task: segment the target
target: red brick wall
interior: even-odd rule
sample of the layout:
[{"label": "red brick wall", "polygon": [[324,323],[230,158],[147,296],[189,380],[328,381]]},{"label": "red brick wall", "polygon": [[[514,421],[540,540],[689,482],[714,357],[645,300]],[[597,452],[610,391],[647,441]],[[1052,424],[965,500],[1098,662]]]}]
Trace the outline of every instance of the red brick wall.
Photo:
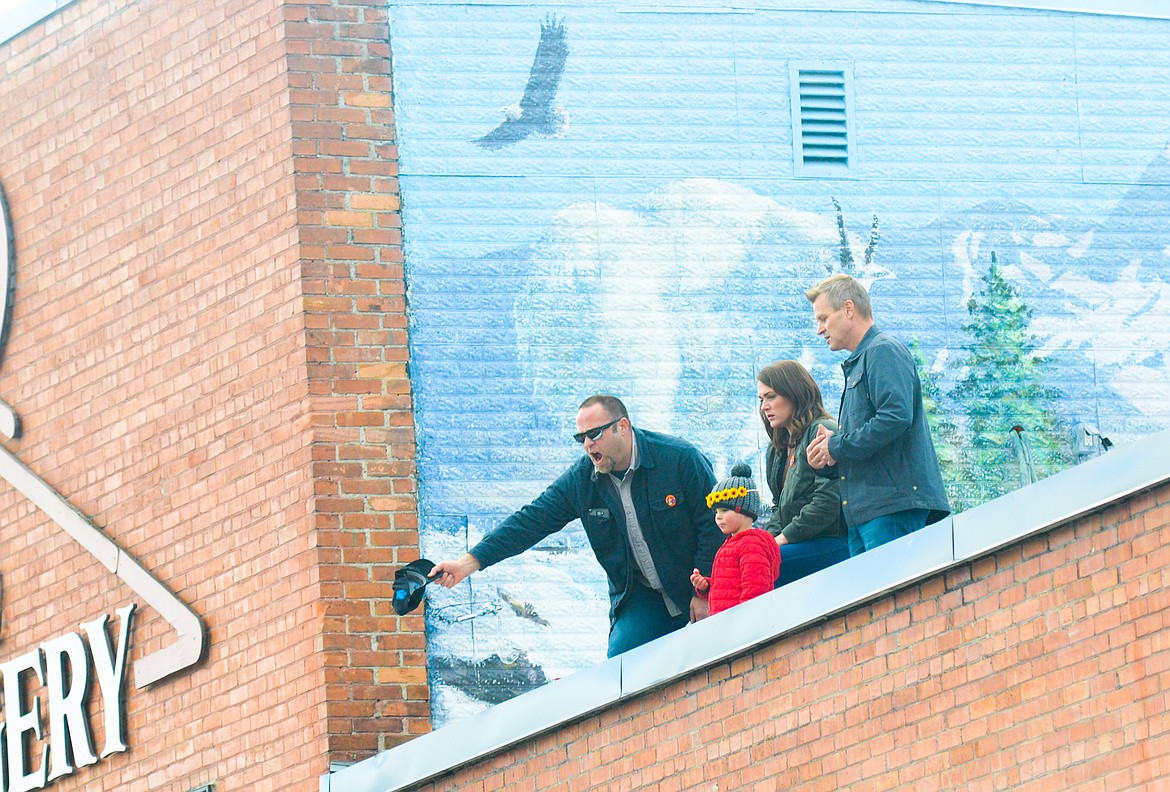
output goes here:
[{"label": "red brick wall", "polygon": [[[406,366],[406,325],[385,12],[382,3],[290,4],[220,0],[199,4],[79,0],[0,48],[0,176],[14,220],[18,279],[12,334],[0,366],[0,397],[23,417],[25,435],[3,444],[197,611],[208,629],[208,657],[189,671],[140,691],[127,686],[129,749],[55,782],[54,788],[186,790],[214,780],[219,791],[313,789],[330,761],[360,758],[427,729],[428,714],[422,617],[395,618],[388,607],[392,569],[417,555],[413,429]],[[1170,658],[1163,644],[1170,517],[1166,489],[1027,542],[533,741],[432,787],[552,787],[747,788],[937,787],[1134,788],[1170,773],[1165,679]],[[0,481],[1,661],[139,599],[15,490]],[[139,609],[131,657],[142,657],[170,640],[170,630],[150,608]]]},{"label": "red brick wall", "polygon": [[288,36],[292,122],[314,432],[313,465],[322,584],[330,757],[345,761],[363,758],[430,729],[423,618],[421,612],[398,619],[389,605],[393,573],[401,564],[419,558],[414,457],[415,443],[407,360],[407,331],[397,159],[391,103],[389,32],[387,11],[381,2],[289,5]]},{"label": "red brick wall", "polygon": [[[127,678],[127,750],[54,782],[54,789],[186,790],[213,781],[219,791],[314,789],[330,761],[362,757],[428,727],[429,715],[421,616],[398,620],[388,608],[393,567],[417,555],[413,429],[406,367],[405,310],[384,10],[381,3],[284,4],[275,0],[216,0],[200,4],[79,0],[0,47],[0,177],[13,218],[18,279],[11,337],[0,366],[0,398],[21,414],[26,433],[4,445],[195,610],[207,627],[208,656],[196,667],[140,691]],[[131,602],[139,602],[130,662],[166,644],[174,635],[164,621],[8,483],[0,480],[1,662]],[[101,716],[92,716],[96,746],[102,746]]]},{"label": "red brick wall", "polygon": [[1170,777],[1170,484],[1117,506],[960,567],[543,736],[419,788],[430,790],[652,789],[657,790],[949,790],[958,789],[1109,790],[1166,788]]}]

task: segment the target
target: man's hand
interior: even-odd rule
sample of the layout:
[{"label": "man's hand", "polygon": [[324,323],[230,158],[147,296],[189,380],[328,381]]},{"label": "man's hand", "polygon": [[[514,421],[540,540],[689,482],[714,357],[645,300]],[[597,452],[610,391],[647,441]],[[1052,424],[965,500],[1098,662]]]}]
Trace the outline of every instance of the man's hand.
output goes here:
[{"label": "man's hand", "polygon": [[789,541],[783,533],[776,536],[776,542],[778,546],[788,545]]},{"label": "man's hand", "polygon": [[707,600],[696,596],[691,598],[690,609],[690,621],[693,623],[708,617],[710,614],[709,604]]},{"label": "man's hand", "polygon": [[480,563],[471,553],[466,553],[458,559],[439,561],[434,567],[429,576],[433,581],[446,588],[450,588],[456,585],[469,575],[482,569]]},{"label": "man's hand", "polygon": [[828,449],[828,442],[833,433],[822,424],[817,426],[817,433],[806,449],[806,454],[810,467],[819,471],[827,466],[832,466],[836,464]]}]

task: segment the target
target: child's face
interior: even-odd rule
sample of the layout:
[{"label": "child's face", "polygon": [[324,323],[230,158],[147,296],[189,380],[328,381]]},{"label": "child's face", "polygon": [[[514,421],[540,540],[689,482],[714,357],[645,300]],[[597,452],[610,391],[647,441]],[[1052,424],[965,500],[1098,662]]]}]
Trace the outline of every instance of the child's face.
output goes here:
[{"label": "child's face", "polygon": [[720,508],[716,508],[715,513],[715,521],[718,527],[724,534],[732,535],[751,527],[753,519],[747,515],[730,509]]}]

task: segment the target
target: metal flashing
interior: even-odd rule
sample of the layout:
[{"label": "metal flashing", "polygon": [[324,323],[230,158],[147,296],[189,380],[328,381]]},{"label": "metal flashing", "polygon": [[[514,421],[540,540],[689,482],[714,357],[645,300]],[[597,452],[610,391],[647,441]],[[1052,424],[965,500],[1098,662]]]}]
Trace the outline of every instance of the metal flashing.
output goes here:
[{"label": "metal flashing", "polygon": [[949,517],[907,537],[841,563],[735,607],[622,654],[622,698],[638,695],[717,662],[744,653],[759,645],[791,633],[945,569],[952,564],[951,522]]},{"label": "metal flashing", "polygon": [[1054,528],[1084,515],[1101,509],[1125,497],[1160,484],[1170,478],[1170,431],[1164,431],[1128,445],[1115,446],[1107,453],[1084,462],[1070,469],[955,516],[955,562],[959,563],[987,554],[1005,545]]},{"label": "metal flashing", "polygon": [[402,745],[323,777],[321,787],[326,792],[381,792],[402,787],[444,774],[461,765],[503,749],[511,745],[615,703],[621,697],[621,659],[613,658],[488,709],[431,733],[420,736]]},{"label": "metal flashing", "polygon": [[[1163,0],[1035,0],[1023,3],[1010,3],[993,0],[918,0],[925,4],[931,4],[996,7],[1007,10],[1018,9],[1166,19],[1170,19],[1170,9]],[[9,0],[0,4],[0,44],[9,41],[76,0]],[[644,7],[628,6],[618,11],[645,13],[751,13],[757,7],[722,3],[697,3],[678,6],[669,6],[658,3]],[[485,0],[441,0],[450,5],[476,5]],[[760,3],[758,8],[769,8],[778,5]],[[800,7],[816,5],[805,2]]]},{"label": "metal flashing", "polygon": [[1164,0],[1032,0],[1028,2],[1009,3],[998,0],[921,0],[925,2],[942,3],[948,5],[960,5],[997,7],[1008,10],[1017,9],[1092,14],[1112,16],[1125,16],[1170,19],[1170,9]]},{"label": "metal flashing", "polygon": [[[906,7],[911,2],[919,3],[923,13],[969,13],[982,7],[1004,11],[1036,11],[1160,19],[1170,19],[1170,9],[1163,0],[1028,0],[1024,2],[1008,2],[996,0],[885,0],[763,0],[752,3],[733,2],[729,0],[679,0],[672,2],[657,0],[627,0],[614,10],[623,14],[750,14],[760,11],[850,11],[885,12],[888,5],[890,13],[918,13]],[[554,0],[526,0],[522,3],[517,0],[394,0],[393,6],[439,5],[444,6],[531,5],[555,7],[563,10],[565,5]]]},{"label": "metal flashing", "polygon": [[47,18],[61,8],[76,0],[9,0],[5,2],[0,2],[0,44],[7,42]]},{"label": "metal flashing", "polygon": [[783,590],[767,594],[599,664],[321,778],[321,792],[391,792],[443,775],[509,746],[732,657],[931,576],[1103,508],[1170,480],[1170,430],[1164,430],[1070,469],[791,584]]}]

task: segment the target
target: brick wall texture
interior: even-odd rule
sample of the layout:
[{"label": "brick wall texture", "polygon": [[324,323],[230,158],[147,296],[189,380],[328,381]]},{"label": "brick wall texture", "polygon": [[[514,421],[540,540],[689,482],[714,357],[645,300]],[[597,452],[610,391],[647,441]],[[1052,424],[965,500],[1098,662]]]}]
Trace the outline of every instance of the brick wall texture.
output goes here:
[{"label": "brick wall texture", "polygon": [[554,731],[423,786],[421,790],[778,790],[1147,790],[1170,784],[1170,640],[1170,486],[1165,486],[950,571]]},{"label": "brick wall texture", "polygon": [[[139,691],[129,673],[125,689],[128,749],[52,782],[55,789],[188,790],[213,781],[218,791],[314,789],[331,761],[352,761],[430,728],[422,617],[397,618],[389,607],[393,569],[418,555],[411,396],[406,369],[406,327],[394,135],[390,106],[387,12],[377,2],[283,3],[272,0],[216,0],[199,4],[79,0],[0,46],[0,177],[12,218],[16,268],[14,318],[0,369],[0,398],[22,417],[25,434],[5,446],[192,608],[206,624],[208,654],[192,669]],[[131,641],[131,662],[173,640],[169,625],[8,483],[0,480],[1,662],[134,601],[140,604]],[[94,745],[103,743],[101,716],[93,714]]]},{"label": "brick wall texture", "polygon": [[[395,616],[389,606],[393,570],[418,556],[414,414],[407,365],[407,320],[387,12],[384,2],[77,0],[0,47],[0,179],[12,219],[17,281],[11,331],[0,360],[0,398],[21,416],[24,435],[3,445],[197,612],[207,629],[207,655],[197,666],[145,689],[125,688],[127,749],[52,782],[53,789],[188,790],[214,782],[217,792],[314,789],[331,762],[361,759],[430,728],[423,618]],[[1170,491],[1165,488],[904,591],[528,743],[427,788],[819,789],[856,788],[1142,788],[1170,775],[1165,634]],[[0,664],[138,598],[10,484],[0,480]],[[132,629],[131,662],[168,644],[172,631],[156,612],[141,606]],[[91,714],[95,746],[103,743],[102,719]]]}]

